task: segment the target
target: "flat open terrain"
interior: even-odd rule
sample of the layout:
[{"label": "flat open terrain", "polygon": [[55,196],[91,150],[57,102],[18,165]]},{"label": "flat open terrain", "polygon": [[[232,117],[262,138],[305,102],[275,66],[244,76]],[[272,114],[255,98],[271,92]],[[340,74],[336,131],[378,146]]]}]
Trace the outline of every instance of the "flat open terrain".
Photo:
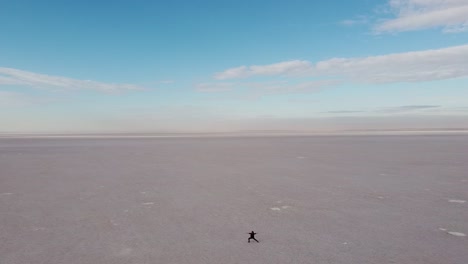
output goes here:
[{"label": "flat open terrain", "polygon": [[[111,264],[228,263],[336,263],[349,264],[383,263],[468,264],[468,230],[468,135],[433,136],[349,136],[198,138],[69,139],[0,139],[0,264]],[[254,229],[261,243],[247,243],[248,233]]]}]

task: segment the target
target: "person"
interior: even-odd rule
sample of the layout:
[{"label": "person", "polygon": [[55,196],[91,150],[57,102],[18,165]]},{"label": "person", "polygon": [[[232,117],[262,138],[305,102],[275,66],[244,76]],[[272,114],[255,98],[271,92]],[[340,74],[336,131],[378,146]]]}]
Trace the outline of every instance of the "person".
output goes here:
[{"label": "person", "polygon": [[259,242],[255,237],[255,235],[258,234],[253,231],[247,234],[250,234],[250,236],[248,240],[248,242],[249,244],[251,239],[252,239],[256,241],[258,244]]}]

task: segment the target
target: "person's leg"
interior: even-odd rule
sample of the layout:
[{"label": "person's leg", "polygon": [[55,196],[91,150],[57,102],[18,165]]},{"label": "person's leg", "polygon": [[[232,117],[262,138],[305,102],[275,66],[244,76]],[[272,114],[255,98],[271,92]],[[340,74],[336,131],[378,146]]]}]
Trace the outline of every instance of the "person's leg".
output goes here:
[{"label": "person's leg", "polygon": [[257,239],[253,238],[258,244],[259,242]]},{"label": "person's leg", "polygon": [[250,243],[250,239],[252,238],[249,238],[248,241],[248,243]]}]

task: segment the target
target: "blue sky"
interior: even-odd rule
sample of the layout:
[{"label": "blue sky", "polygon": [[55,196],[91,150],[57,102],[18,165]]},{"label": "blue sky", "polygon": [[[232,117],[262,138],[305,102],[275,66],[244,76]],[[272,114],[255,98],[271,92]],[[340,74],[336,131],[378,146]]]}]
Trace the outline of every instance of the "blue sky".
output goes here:
[{"label": "blue sky", "polygon": [[0,132],[121,132],[279,130],[395,129],[410,128],[468,128],[468,0],[435,0],[273,1],[113,1],[111,5],[101,1],[47,1],[47,5],[38,1],[0,1]]}]

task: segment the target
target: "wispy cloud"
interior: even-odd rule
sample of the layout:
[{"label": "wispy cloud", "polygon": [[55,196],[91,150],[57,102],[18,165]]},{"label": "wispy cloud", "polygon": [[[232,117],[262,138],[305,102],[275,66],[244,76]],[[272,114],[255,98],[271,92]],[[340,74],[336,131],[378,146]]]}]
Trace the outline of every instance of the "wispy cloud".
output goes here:
[{"label": "wispy cloud", "polygon": [[431,109],[439,108],[442,106],[438,105],[406,105],[404,106],[392,107],[381,109],[375,110],[375,112],[384,113],[389,113],[408,112],[421,111]]},{"label": "wispy cloud", "polygon": [[349,19],[343,20],[340,22],[341,25],[346,26],[350,26],[361,25],[369,23],[369,18],[366,16],[364,16],[360,15],[362,16],[357,16],[357,17],[353,19]]},{"label": "wispy cloud", "polygon": [[322,113],[331,114],[350,114],[361,113],[365,113],[365,111],[351,110],[338,110],[334,111],[327,111]]},{"label": "wispy cloud", "polygon": [[308,61],[294,60],[291,61],[286,61],[278,63],[266,65],[262,65],[242,66],[234,68],[229,69],[219,73],[215,74],[214,78],[220,80],[243,78],[261,75],[265,76],[269,76],[291,74],[299,74],[311,67],[310,63]]},{"label": "wispy cloud", "polygon": [[369,114],[386,114],[409,113],[417,113],[426,112],[435,109],[439,109],[443,107],[440,105],[402,105],[404,106],[399,106],[380,108],[376,109],[356,110],[334,110],[322,112],[322,113],[327,114],[362,114],[360,113]]},{"label": "wispy cloud", "polygon": [[400,53],[360,58],[336,58],[324,61],[318,62],[315,68],[310,72],[320,75],[324,74],[342,76],[354,80],[367,83],[383,83],[406,82],[419,82],[445,79],[449,79],[468,76],[468,45],[440,49]]},{"label": "wispy cloud", "polygon": [[244,100],[255,100],[268,95],[303,93],[311,93],[320,91],[325,88],[335,85],[337,81],[329,80],[315,80],[313,81],[304,81],[300,82],[282,81],[260,82],[228,82],[206,83],[200,83],[195,86],[195,91],[202,93],[219,93],[231,91],[236,91],[240,92],[240,95],[235,95]]},{"label": "wispy cloud", "polygon": [[200,83],[196,85],[195,84],[195,89],[197,92],[208,93],[224,92],[229,91],[233,89],[234,85],[233,83]]},{"label": "wispy cloud", "polygon": [[244,66],[226,70],[222,72],[215,74],[214,78],[219,79],[236,79],[259,76],[296,76],[325,77],[343,81],[354,81],[360,83],[384,83],[407,82],[419,82],[464,77],[468,77],[468,45],[461,45],[447,48],[382,55],[357,58],[336,58],[320,61],[314,64],[307,61],[289,61],[266,65]]},{"label": "wispy cloud", "polygon": [[10,68],[0,67],[0,86],[26,86],[36,88],[59,90],[80,90],[85,89],[90,90],[94,90],[102,92],[116,92],[132,90],[142,90],[145,89],[137,85],[129,84],[117,84],[100,82],[89,80],[81,80],[58,76],[54,76],[36,73]]},{"label": "wispy cloud", "polygon": [[176,82],[173,80],[163,80],[158,82],[161,84],[172,84]]},{"label": "wispy cloud", "polygon": [[389,0],[388,6],[393,17],[378,23],[374,28],[375,32],[379,33],[386,32],[397,32],[418,30],[432,28],[442,28],[444,32],[451,33],[463,32],[468,31],[468,1],[464,0]]},{"label": "wispy cloud", "polygon": [[287,82],[289,81],[270,82],[260,83],[262,82],[254,83],[249,83],[248,87],[255,91],[259,92],[261,94],[269,94],[292,93],[303,93],[316,92],[322,90],[322,89],[336,84],[336,82],[332,80],[317,80],[315,81],[310,81],[295,83]]}]

